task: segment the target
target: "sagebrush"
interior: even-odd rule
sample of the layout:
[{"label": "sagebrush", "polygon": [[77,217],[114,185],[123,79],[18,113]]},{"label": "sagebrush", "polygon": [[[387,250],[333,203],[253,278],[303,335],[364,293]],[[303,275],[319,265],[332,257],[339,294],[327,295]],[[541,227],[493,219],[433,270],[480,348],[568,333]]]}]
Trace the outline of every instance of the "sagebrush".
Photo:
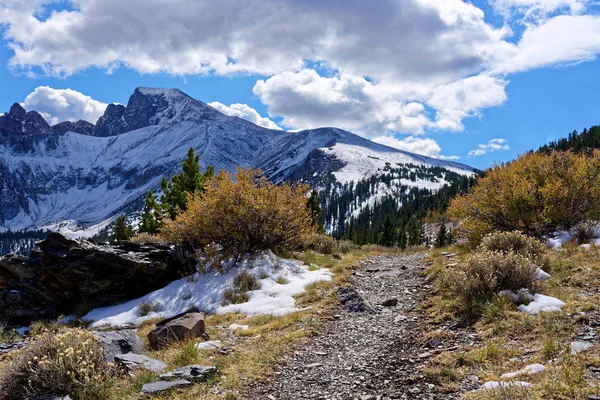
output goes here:
[{"label": "sagebrush", "polygon": [[492,251],[507,253],[516,253],[528,259],[533,263],[541,267],[546,267],[549,263],[547,246],[543,243],[536,239],[523,234],[517,231],[511,232],[496,232],[488,234],[483,238],[478,250],[479,252]]},{"label": "sagebrush", "polygon": [[91,333],[82,329],[64,329],[58,332],[47,332],[32,340],[28,346],[16,353],[0,373],[0,400],[15,400],[40,397],[47,395],[70,396],[75,400],[101,400],[110,398],[110,385],[116,373],[115,367],[105,361],[102,348]]},{"label": "sagebrush", "polygon": [[482,251],[471,255],[456,267],[441,276],[441,286],[448,297],[461,299],[465,304],[470,305],[477,303],[483,303],[490,300],[502,290],[508,290],[517,291],[524,288],[534,292],[537,287],[537,268],[531,264],[530,260],[520,254],[495,251]]}]

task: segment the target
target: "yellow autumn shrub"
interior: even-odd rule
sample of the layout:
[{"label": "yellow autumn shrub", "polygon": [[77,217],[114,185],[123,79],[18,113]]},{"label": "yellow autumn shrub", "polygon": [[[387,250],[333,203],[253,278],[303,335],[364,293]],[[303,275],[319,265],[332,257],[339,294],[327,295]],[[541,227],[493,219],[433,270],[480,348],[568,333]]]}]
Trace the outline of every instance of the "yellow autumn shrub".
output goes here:
[{"label": "yellow autumn shrub", "polygon": [[483,236],[493,231],[512,231],[517,230],[532,236],[539,236],[557,229],[568,229],[583,221],[600,217],[600,151],[596,150],[589,155],[577,154],[570,152],[554,152],[548,155],[534,153],[526,154],[509,163],[497,165],[486,171],[486,176],[478,180],[478,184],[470,189],[467,193],[452,200],[449,210],[450,216],[464,221],[463,225],[472,244],[478,244]]},{"label": "yellow autumn shrub", "polygon": [[270,182],[257,170],[238,168],[234,178],[231,174],[223,171],[209,181],[203,194],[191,200],[186,211],[182,213],[173,221],[167,221],[161,231],[161,236],[168,241],[178,243],[186,243],[197,249],[202,249],[218,247],[223,252],[236,255],[271,250],[287,251],[300,247],[308,235],[316,232],[307,203],[308,186],[299,184],[294,185],[286,184],[276,185]]}]

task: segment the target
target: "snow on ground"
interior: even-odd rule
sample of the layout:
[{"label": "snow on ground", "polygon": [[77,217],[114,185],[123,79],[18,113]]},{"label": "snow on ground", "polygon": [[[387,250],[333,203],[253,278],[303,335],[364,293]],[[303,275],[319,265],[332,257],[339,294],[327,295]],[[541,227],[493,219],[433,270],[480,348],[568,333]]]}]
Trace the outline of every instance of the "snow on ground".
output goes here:
[{"label": "snow on ground", "polygon": [[[194,307],[205,313],[227,313],[283,315],[297,310],[294,297],[303,292],[306,286],[315,282],[332,280],[332,274],[326,269],[311,271],[298,261],[279,258],[269,251],[253,258],[248,258],[240,262],[237,267],[225,272],[211,271],[205,274],[199,273],[175,281],[163,288],[150,293],[140,298],[118,305],[94,309],[81,319],[92,322],[92,326],[111,325],[138,324],[146,320],[156,318],[168,318]],[[248,292],[249,302],[222,306],[223,291],[233,287],[234,278],[242,269],[254,274],[260,282],[261,289]],[[140,315],[140,307],[143,303],[158,306],[158,311],[152,312],[145,316]],[[280,284],[275,281],[283,276],[288,283]]]},{"label": "snow on ground", "polygon": [[502,374],[501,377],[503,379],[510,379],[523,375],[533,375],[538,374],[544,371],[545,371],[546,367],[544,365],[540,364],[532,364],[526,366],[522,369],[518,371],[509,373]]},{"label": "snow on ground", "polygon": [[564,302],[554,297],[540,294],[534,294],[532,300],[530,303],[526,305],[523,304],[518,307],[518,310],[529,314],[536,315],[542,312],[550,312],[561,311],[561,307],[565,305]]},{"label": "snow on ground", "polygon": [[[575,233],[575,229],[572,229],[568,231],[563,230],[555,232],[552,234],[544,238],[548,246],[549,247],[556,250],[560,249],[569,242],[574,240],[576,236]],[[596,224],[592,229],[593,229],[595,233],[594,238],[590,239],[590,243],[581,245],[581,247],[587,248],[592,246],[590,245],[600,246],[600,224]]]},{"label": "snow on ground", "polygon": [[[517,291],[503,290],[499,292],[500,295],[507,297],[516,303],[528,303],[526,304],[520,304],[517,309],[520,311],[525,312],[529,314],[536,315],[542,312],[550,312],[561,311],[561,307],[565,305],[564,302],[554,297],[540,294],[532,294],[526,289],[521,289]],[[541,269],[538,269],[536,280],[545,280],[551,276]]]},{"label": "snow on ground", "polygon": [[[456,163],[451,163],[426,157],[404,152],[383,146],[376,147],[374,143],[371,148],[343,143],[337,143],[333,146],[319,149],[326,154],[334,156],[346,165],[333,173],[337,181],[341,183],[358,182],[373,175],[379,170],[383,170],[388,162],[393,166],[399,164],[407,164],[411,163],[416,165],[433,166],[439,166],[456,173],[467,176],[472,176],[474,173],[472,168]],[[421,181],[418,183],[407,181],[406,184],[417,187],[424,187],[436,189],[444,185],[444,181],[440,185],[427,181]]]}]

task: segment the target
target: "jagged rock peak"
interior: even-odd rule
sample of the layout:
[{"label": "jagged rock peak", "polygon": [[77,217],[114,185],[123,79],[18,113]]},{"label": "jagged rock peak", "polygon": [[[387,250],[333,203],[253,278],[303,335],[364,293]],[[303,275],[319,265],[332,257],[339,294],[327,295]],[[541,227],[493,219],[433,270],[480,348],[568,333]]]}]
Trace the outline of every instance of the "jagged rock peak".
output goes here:
[{"label": "jagged rock peak", "polygon": [[94,130],[94,136],[115,136],[120,134],[149,126],[173,123],[193,119],[209,118],[221,115],[218,111],[207,105],[190,97],[178,89],[174,89],[139,87],[131,95],[126,106],[114,104],[110,104],[103,115],[98,121]]},{"label": "jagged rock peak", "polygon": [[9,116],[14,119],[19,121],[23,121],[27,117],[27,113],[25,109],[18,103],[14,103],[11,107],[9,112],[8,115]]},{"label": "jagged rock peak", "polygon": [[93,135],[95,127],[94,124],[84,120],[79,120],[75,122],[69,121],[64,121],[52,126],[52,131],[55,133],[62,134],[68,132],[73,132],[88,135]]}]

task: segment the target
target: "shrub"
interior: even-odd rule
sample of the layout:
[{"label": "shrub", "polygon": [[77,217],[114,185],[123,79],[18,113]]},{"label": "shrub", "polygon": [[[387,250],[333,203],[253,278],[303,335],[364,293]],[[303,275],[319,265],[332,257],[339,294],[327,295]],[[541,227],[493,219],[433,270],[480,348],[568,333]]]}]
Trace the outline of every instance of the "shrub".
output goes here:
[{"label": "shrub", "polygon": [[451,216],[457,219],[464,219],[463,225],[472,244],[478,244],[482,236],[495,230],[506,231],[518,230],[532,236],[539,236],[557,229],[569,229],[582,221],[596,219],[600,214],[600,150],[595,150],[591,155],[575,154],[571,152],[554,152],[548,155],[531,153],[522,156],[513,162],[497,165],[487,171],[485,177],[478,179],[478,184],[470,189],[468,193],[452,200],[449,210]]},{"label": "shrub", "polygon": [[523,288],[534,290],[536,285],[536,278],[537,272],[528,259],[519,254],[494,251],[483,251],[472,255],[456,268],[443,274],[441,278],[441,285],[446,294],[461,299],[468,305],[475,303],[483,303],[490,300],[502,290],[512,290],[516,291]]},{"label": "shrub", "polygon": [[310,212],[306,205],[307,185],[275,185],[267,181],[260,171],[238,168],[235,179],[228,173],[221,171],[218,176],[209,181],[202,196],[197,196],[189,202],[187,211],[182,213],[173,221],[166,221],[161,234],[167,241],[178,243],[186,242],[198,249],[203,249],[215,244],[226,253],[236,255],[259,252],[269,249],[284,252],[293,250],[301,246],[306,236],[315,231]]},{"label": "shrub", "polygon": [[306,238],[303,246],[305,250],[311,250],[323,254],[331,254],[334,252],[335,244],[335,239],[330,236],[322,234],[312,234]]},{"label": "shrub", "polygon": [[15,354],[0,374],[0,400],[11,400],[42,396],[50,394],[63,396],[70,395],[74,400],[81,399],[105,399],[109,397],[109,387],[115,371],[114,367],[110,364],[105,363],[102,348],[90,332],[80,329],[68,329],[57,333],[51,332],[44,333],[31,342],[29,346]]},{"label": "shrub", "polygon": [[134,236],[130,239],[132,242],[144,245],[145,244],[159,244],[163,245],[167,244],[165,241],[161,240],[158,236],[142,232]]},{"label": "shrub", "polygon": [[145,302],[140,304],[139,308],[140,314],[140,316],[146,316],[152,312],[156,312],[160,309],[160,305],[159,303]]},{"label": "shrub", "polygon": [[260,283],[255,275],[244,270],[235,276],[233,281],[234,289],[226,289],[223,294],[223,298],[222,305],[246,303],[249,298],[247,294],[248,291],[257,290],[261,288]]},{"label": "shrub", "polygon": [[507,253],[514,252],[528,259],[535,264],[542,267],[546,266],[550,263],[547,257],[547,248],[545,244],[534,238],[525,235],[517,231],[511,232],[497,232],[486,235],[483,239],[479,247],[479,252],[492,251]]},{"label": "shrub", "polygon": [[596,235],[596,231],[594,226],[588,222],[581,222],[575,226],[574,233],[575,239],[578,245],[589,243]]}]

